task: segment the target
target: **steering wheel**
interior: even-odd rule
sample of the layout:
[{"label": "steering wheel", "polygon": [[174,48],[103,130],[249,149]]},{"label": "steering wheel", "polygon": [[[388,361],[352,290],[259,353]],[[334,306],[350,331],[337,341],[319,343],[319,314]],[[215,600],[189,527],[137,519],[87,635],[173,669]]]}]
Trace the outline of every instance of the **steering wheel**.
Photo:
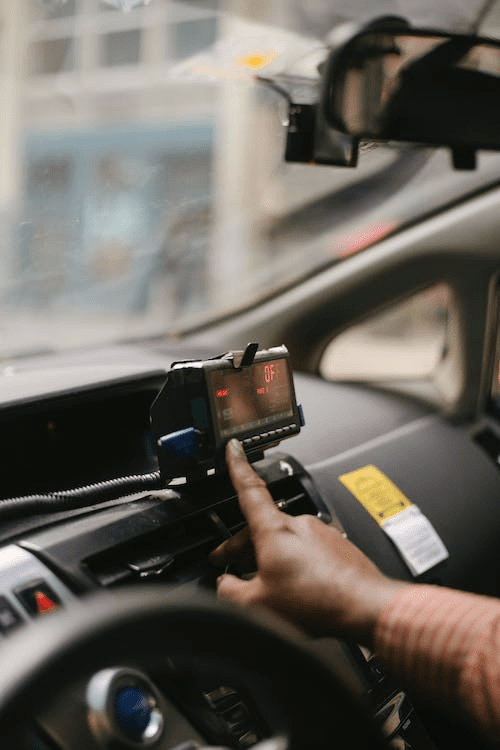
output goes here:
[{"label": "steering wheel", "polygon": [[[309,649],[303,636],[291,626],[271,615],[250,613],[221,602],[207,592],[179,593],[159,584],[92,594],[67,607],[30,624],[12,635],[2,646],[0,678],[0,737],[14,736],[29,718],[40,714],[66,687],[95,673],[105,674],[108,668],[125,663],[152,664],[180,658],[180,663],[210,664],[218,670],[227,684],[227,675],[234,684],[244,685],[257,707],[269,706],[274,719],[269,734],[287,737],[289,750],[331,750],[332,746],[361,750],[387,747],[368,711],[344,680]],[[165,748],[165,744],[144,737],[144,746]],[[186,742],[183,747],[196,747]],[[175,694],[169,697],[175,704]]]}]

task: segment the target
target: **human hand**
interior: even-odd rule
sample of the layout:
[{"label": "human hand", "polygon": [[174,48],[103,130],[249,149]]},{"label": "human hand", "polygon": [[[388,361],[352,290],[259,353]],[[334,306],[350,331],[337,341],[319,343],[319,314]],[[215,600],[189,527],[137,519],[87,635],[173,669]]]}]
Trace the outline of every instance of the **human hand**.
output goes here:
[{"label": "human hand", "polygon": [[239,498],[240,507],[249,525],[239,534],[226,541],[211,553],[211,560],[217,565],[223,566],[235,561],[248,550],[249,543],[253,544],[258,573],[250,580],[242,580],[230,574],[223,574],[218,580],[218,596],[243,605],[258,605],[272,609],[312,634],[345,636],[370,645],[377,620],[383,608],[399,589],[407,584],[389,579],[355,546],[351,543],[335,528],[324,524],[314,516],[290,517],[278,510],[264,482],[250,466],[238,441],[232,439],[227,446],[226,457],[231,480]]}]

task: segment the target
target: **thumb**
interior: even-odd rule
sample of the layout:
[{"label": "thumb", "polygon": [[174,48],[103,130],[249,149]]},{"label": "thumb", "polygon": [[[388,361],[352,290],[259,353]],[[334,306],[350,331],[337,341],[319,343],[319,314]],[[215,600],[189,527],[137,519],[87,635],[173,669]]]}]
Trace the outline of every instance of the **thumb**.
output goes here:
[{"label": "thumb", "polygon": [[228,600],[241,605],[249,604],[251,602],[256,579],[248,580],[243,580],[231,574],[222,574],[217,580],[217,593],[220,598]]}]

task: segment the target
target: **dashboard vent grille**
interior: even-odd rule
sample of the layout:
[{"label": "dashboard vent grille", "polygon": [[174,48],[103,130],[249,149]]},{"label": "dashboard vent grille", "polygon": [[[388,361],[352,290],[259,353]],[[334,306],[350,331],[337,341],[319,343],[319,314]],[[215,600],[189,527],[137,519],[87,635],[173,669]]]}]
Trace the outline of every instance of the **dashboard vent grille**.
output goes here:
[{"label": "dashboard vent grille", "polygon": [[[279,508],[290,515],[295,516],[306,514],[317,515],[319,509],[313,500],[299,477],[293,476],[271,485],[270,490],[274,501]],[[237,498],[234,496],[216,505],[214,509],[232,535],[246,524],[237,502]]]}]

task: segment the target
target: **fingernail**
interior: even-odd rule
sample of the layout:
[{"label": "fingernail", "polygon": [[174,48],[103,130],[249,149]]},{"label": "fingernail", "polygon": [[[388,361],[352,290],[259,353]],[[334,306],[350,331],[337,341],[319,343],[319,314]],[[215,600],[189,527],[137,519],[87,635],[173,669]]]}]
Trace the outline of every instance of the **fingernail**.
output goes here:
[{"label": "fingernail", "polygon": [[228,444],[230,450],[234,457],[240,457],[245,454],[244,453],[243,449],[240,442],[236,439],[231,439]]}]

